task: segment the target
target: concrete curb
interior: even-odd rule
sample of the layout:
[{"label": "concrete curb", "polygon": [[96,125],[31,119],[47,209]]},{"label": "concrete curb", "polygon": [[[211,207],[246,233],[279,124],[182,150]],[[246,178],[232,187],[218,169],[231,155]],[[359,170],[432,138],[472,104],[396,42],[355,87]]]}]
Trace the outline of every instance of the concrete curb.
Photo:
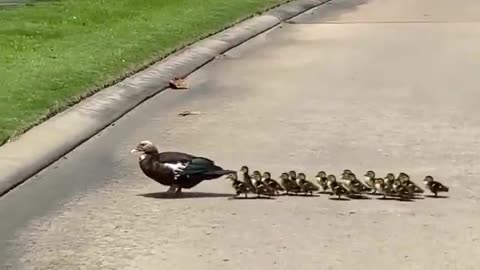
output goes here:
[{"label": "concrete curb", "polygon": [[167,88],[169,80],[175,77],[182,77],[186,76],[228,50],[279,24],[308,10],[331,0],[297,0],[270,10],[265,13],[242,22],[228,29],[196,43],[189,47],[112,86],[101,91],[28,131],[15,141],[6,144],[0,148],[0,196],[5,194],[51,164],[146,100]]}]

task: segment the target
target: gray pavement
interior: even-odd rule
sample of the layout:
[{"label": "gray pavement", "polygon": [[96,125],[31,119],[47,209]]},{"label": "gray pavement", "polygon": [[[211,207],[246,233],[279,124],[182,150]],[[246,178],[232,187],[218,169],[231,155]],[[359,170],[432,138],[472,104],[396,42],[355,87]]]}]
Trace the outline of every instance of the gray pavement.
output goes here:
[{"label": "gray pavement", "polygon": [[[407,0],[335,1],[299,17],[240,46],[188,77],[192,88],[186,91],[170,90],[157,95],[32,179],[0,199],[0,237],[7,245],[0,245],[0,262],[15,269],[291,269],[477,269],[480,262],[480,230],[479,185],[474,185],[480,173],[479,162],[480,112],[478,108],[480,77],[480,47],[479,2],[436,0],[413,1]],[[273,200],[230,200],[231,188],[223,179],[201,183],[183,199],[164,199],[160,193],[166,189],[145,177],[138,168],[137,159],[127,153],[137,142],[148,138],[164,150],[180,150],[211,157],[224,167],[237,169],[244,164],[276,174],[292,168],[312,174],[321,169],[337,174],[347,167],[362,175],[366,169],[374,169],[381,177],[388,172],[407,171],[418,183],[425,174],[431,174],[451,187],[450,198],[417,200],[413,202],[370,200],[332,201],[325,197],[283,197]],[[200,111],[201,115],[178,117],[178,113],[185,110]]]}]

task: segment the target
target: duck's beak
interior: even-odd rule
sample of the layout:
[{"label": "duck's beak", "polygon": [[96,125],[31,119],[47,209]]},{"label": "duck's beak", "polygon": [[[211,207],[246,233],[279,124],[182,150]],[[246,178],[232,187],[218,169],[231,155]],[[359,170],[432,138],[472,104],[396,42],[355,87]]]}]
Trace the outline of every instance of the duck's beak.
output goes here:
[{"label": "duck's beak", "polygon": [[129,153],[131,154],[141,152],[137,149],[136,148],[132,149]]}]

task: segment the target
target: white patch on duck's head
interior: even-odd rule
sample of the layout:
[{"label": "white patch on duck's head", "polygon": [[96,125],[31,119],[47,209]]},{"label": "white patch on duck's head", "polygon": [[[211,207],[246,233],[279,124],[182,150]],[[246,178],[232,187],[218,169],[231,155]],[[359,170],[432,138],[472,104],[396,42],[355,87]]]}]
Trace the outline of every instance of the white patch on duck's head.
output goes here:
[{"label": "white patch on duck's head", "polygon": [[146,145],[150,145],[154,144],[150,141],[148,140],[144,140],[139,143],[139,144]]},{"label": "white patch on duck's head", "polygon": [[145,154],[141,154],[139,157],[139,159],[140,161],[145,159],[147,155]]}]

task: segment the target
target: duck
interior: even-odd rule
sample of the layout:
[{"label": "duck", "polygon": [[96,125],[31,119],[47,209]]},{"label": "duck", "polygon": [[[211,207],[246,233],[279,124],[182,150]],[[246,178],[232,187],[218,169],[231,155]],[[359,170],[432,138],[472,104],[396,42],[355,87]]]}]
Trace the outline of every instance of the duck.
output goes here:
[{"label": "duck", "polygon": [[323,192],[326,192],[328,189],[328,178],[326,173],[324,172],[326,171],[319,171],[316,176],[317,184],[318,182],[319,186],[323,189]]},{"label": "duck", "polygon": [[406,186],[409,190],[412,193],[419,194],[424,193],[424,190],[417,185],[412,181],[410,180],[410,176],[405,173],[400,173],[398,179],[401,181],[402,185]]},{"label": "duck", "polygon": [[241,196],[239,195],[244,194],[245,198],[249,197],[247,196],[249,195],[247,194],[252,192],[248,186],[248,185],[243,182],[239,180],[237,174],[232,173],[227,176],[227,180],[228,178],[232,183],[232,187],[235,189],[236,193],[236,197]]},{"label": "duck", "polygon": [[393,191],[391,187],[390,189],[390,186],[386,184],[385,180],[382,178],[375,178],[374,181],[374,189],[383,195],[382,199],[386,199],[387,196],[393,194]]},{"label": "duck", "polygon": [[347,187],[350,191],[351,193],[358,194],[366,192],[371,191],[371,189],[359,180],[356,178],[355,174],[351,173],[348,173],[341,177],[345,180],[345,183]]},{"label": "duck", "polygon": [[271,176],[270,172],[264,172],[262,176],[262,181],[275,192],[276,195],[280,195],[280,192],[286,191],[285,190],[278,182],[271,178]]},{"label": "duck", "polygon": [[240,171],[242,174],[243,181],[247,186],[252,193],[255,193],[256,190],[255,187],[252,182],[252,177],[249,173],[249,167],[245,165],[243,165],[240,170]]},{"label": "duck", "polygon": [[434,180],[432,176],[428,175],[424,178],[424,182],[426,186],[426,188],[430,190],[434,195],[436,198],[438,195],[438,193],[443,192],[449,192],[449,187],[448,187],[443,184],[439,182]]},{"label": "duck", "polygon": [[334,175],[330,175],[326,178],[328,178],[328,184],[331,190],[332,190],[332,194],[330,195],[336,195],[340,200],[341,196],[345,196],[349,194],[349,190],[342,184],[338,182],[337,181],[335,176]]},{"label": "duck", "polygon": [[352,173],[353,172],[349,169],[344,169],[341,176],[343,177],[347,175]]},{"label": "duck", "polygon": [[205,157],[196,156],[191,154],[179,152],[159,152],[157,148],[151,141],[144,140],[139,143],[130,152],[130,154],[139,153],[139,166],[143,173],[148,177],[162,185],[169,186],[168,193],[180,195],[183,189],[191,189],[203,181],[208,180],[216,179],[232,173],[237,173],[233,170],[227,170],[215,164],[214,161]]},{"label": "duck", "polygon": [[368,170],[370,171],[367,171],[365,175],[364,174],[365,180],[366,185],[372,189],[373,190],[373,194],[375,194],[377,190],[375,188],[375,183],[376,181],[375,176],[375,172],[372,170]]},{"label": "duck", "polygon": [[252,172],[252,179],[254,175],[255,176],[256,175],[261,177],[262,175],[260,171],[256,170]]},{"label": "duck", "polygon": [[296,183],[297,178],[297,174],[295,170],[292,170],[288,173],[289,175],[290,180]]},{"label": "duck", "polygon": [[394,180],[392,184],[392,189],[394,193],[402,199],[412,198],[414,194],[404,185],[402,183],[399,178],[398,178]]},{"label": "duck", "polygon": [[300,187],[294,182],[290,179],[289,174],[290,173],[285,172],[281,174],[279,178],[280,178],[280,182],[281,184],[284,188],[286,192],[286,196],[287,195],[291,192],[296,193],[300,192]]},{"label": "duck", "polygon": [[315,185],[311,182],[306,179],[306,175],[303,173],[299,173],[298,176],[296,184],[300,187],[300,190],[306,194],[308,194],[313,195],[313,191],[318,191],[319,189],[319,187]]},{"label": "duck", "polygon": [[267,196],[271,196],[275,195],[274,190],[273,190],[263,182],[262,181],[261,174],[252,174],[252,181],[256,191],[257,195],[257,197],[260,197],[262,195]]}]

